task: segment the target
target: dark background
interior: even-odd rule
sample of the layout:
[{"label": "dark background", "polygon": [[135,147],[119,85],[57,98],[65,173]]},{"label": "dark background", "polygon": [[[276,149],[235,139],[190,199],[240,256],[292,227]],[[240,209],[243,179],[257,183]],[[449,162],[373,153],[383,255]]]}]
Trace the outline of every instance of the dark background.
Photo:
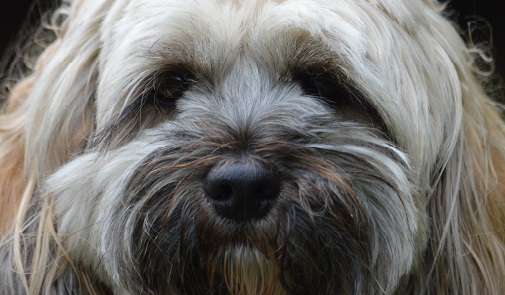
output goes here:
[{"label": "dark background", "polygon": [[[503,5],[500,0],[452,0],[449,6],[453,12],[451,18],[459,23],[462,28],[466,30],[468,26],[467,23],[473,21],[478,29],[472,36],[479,42],[489,43],[490,39],[495,44],[491,49],[496,60],[497,71],[501,76],[505,76],[505,19]],[[4,5],[0,11],[0,55],[3,55],[7,46],[15,39],[23,23],[29,23],[23,27],[23,31],[28,32],[33,29],[33,25],[29,25],[30,23],[35,24],[40,10],[50,7],[50,3],[54,3],[54,0],[34,0],[38,3],[30,9],[33,0],[17,0],[13,1],[9,1],[9,5]]]}]

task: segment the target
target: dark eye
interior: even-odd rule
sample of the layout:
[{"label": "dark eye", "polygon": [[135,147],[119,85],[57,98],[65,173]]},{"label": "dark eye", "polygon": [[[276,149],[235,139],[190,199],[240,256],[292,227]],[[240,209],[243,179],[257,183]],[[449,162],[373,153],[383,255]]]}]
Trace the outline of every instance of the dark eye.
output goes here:
[{"label": "dark eye", "polygon": [[322,70],[293,71],[291,75],[292,81],[298,83],[305,94],[319,98],[338,113],[342,118],[346,118],[352,120],[357,120],[363,122],[367,122],[373,126],[384,131],[384,134],[389,134],[385,123],[379,113],[360,91],[354,86],[352,82],[337,74]]},{"label": "dark eye", "polygon": [[333,107],[350,104],[356,99],[356,95],[352,88],[344,83],[336,76],[331,73],[327,72],[297,71],[292,74],[292,79],[299,84],[305,94],[320,98],[329,105]]},{"label": "dark eye", "polygon": [[163,109],[171,109],[175,108],[178,99],[182,97],[192,84],[193,80],[189,74],[185,73],[169,73],[169,74],[161,76],[159,81],[153,92],[155,103],[157,106]]}]

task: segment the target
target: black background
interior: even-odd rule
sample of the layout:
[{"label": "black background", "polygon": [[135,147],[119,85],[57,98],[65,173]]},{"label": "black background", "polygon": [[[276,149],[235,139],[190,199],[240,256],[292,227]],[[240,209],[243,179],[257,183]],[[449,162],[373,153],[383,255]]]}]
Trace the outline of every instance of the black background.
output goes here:
[{"label": "black background", "polygon": [[[466,28],[468,21],[473,21],[477,20],[477,27],[479,27],[481,33],[474,36],[478,42],[485,42],[489,40],[491,35],[494,45],[492,51],[496,60],[497,71],[502,77],[505,76],[505,18],[504,14],[505,10],[498,0],[451,0],[450,7],[452,12],[452,18],[459,23],[462,28]],[[31,23],[35,24],[38,12],[42,8],[49,7],[49,3],[54,2],[54,0],[36,0],[39,4],[30,8],[31,0],[10,0],[8,5],[4,4],[0,10],[0,55],[3,55],[7,47],[16,37],[23,23]],[[29,32],[33,25],[26,25],[23,30]]]}]

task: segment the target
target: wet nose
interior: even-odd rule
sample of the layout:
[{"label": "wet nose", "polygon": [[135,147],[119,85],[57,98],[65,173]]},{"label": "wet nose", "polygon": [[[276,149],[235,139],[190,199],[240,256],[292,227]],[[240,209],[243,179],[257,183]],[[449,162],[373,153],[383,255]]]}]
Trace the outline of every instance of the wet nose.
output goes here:
[{"label": "wet nose", "polygon": [[278,175],[272,170],[259,163],[240,162],[238,163],[227,163],[213,167],[207,175],[204,182],[204,189],[206,196],[210,201],[219,215],[225,218],[237,220],[241,221],[261,218],[266,215],[278,196],[280,191],[280,181]]}]

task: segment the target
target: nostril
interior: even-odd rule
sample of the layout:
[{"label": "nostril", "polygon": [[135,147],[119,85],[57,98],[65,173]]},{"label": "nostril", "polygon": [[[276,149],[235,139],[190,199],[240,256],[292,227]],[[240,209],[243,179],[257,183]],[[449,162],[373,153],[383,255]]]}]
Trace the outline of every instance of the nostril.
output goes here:
[{"label": "nostril", "polygon": [[212,186],[212,184],[207,192],[208,197],[216,201],[221,202],[225,202],[230,199],[233,195],[233,188],[229,185],[216,185]]},{"label": "nostril", "polygon": [[252,192],[255,197],[260,200],[267,200],[275,198],[279,192],[280,184],[279,186],[278,179],[274,178],[268,178],[268,176],[266,176],[266,177],[257,183],[255,187],[253,187],[254,192]]},{"label": "nostril", "polygon": [[262,165],[257,163],[241,163],[228,163],[216,166],[209,172],[204,181],[204,190],[207,197],[210,201],[218,214],[224,217],[238,220],[242,220],[254,218],[260,218],[266,214],[280,192],[280,182],[278,176],[272,169],[268,169]]}]

